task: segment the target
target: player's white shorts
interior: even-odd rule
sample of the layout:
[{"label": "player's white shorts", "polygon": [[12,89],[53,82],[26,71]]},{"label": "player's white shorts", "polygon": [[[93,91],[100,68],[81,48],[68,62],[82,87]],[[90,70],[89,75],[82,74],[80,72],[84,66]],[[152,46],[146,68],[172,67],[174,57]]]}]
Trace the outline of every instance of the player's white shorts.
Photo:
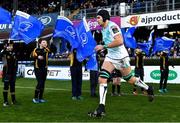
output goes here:
[{"label": "player's white shorts", "polygon": [[116,69],[120,70],[121,68],[125,68],[130,67],[130,58],[128,57],[126,57],[122,59],[112,59],[108,57],[107,58],[106,56],[104,61],[108,61],[112,63]]}]

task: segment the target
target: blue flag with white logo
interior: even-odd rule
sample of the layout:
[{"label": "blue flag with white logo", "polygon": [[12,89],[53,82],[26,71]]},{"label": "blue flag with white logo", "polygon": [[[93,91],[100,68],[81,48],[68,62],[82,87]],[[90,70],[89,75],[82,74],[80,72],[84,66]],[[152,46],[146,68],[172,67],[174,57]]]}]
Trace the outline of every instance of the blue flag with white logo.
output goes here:
[{"label": "blue flag with white logo", "polygon": [[96,52],[94,52],[89,58],[89,59],[86,64],[86,68],[89,70],[99,71],[98,70],[98,64],[96,56]]},{"label": "blue flag with white logo", "polygon": [[150,35],[148,39],[148,43],[152,44],[153,41],[154,29],[150,32]]},{"label": "blue flag with white logo", "polygon": [[174,41],[176,40],[168,38],[164,36],[162,37],[156,38],[155,40],[155,44],[154,45],[152,54],[155,54],[156,52],[163,51],[170,51],[171,47],[174,45]]},{"label": "blue flag with white logo", "polygon": [[11,13],[8,11],[0,7],[0,24],[11,24]]},{"label": "blue flag with white logo", "polygon": [[72,48],[77,48],[79,45],[79,43],[77,35],[76,30],[72,22],[67,18],[63,16],[58,16],[56,23],[55,30],[53,36],[54,37],[60,37],[65,39],[71,44]]},{"label": "blue flag with white logo", "polygon": [[135,31],[136,27],[130,27],[124,34],[124,43],[126,47],[135,49],[137,46],[136,40],[135,39],[133,35]]},{"label": "blue flag with white logo", "polygon": [[68,41],[66,39],[62,38],[61,37],[60,50],[60,54],[61,54],[68,50],[67,45]]},{"label": "blue flag with white logo", "polygon": [[144,51],[146,55],[149,56],[149,53],[151,45],[150,43],[137,43],[137,48],[138,46],[141,50],[142,48],[143,53]]},{"label": "blue flag with white logo", "polygon": [[44,26],[41,21],[40,21],[36,18],[26,13],[19,11],[17,11],[14,19],[14,23],[12,29],[12,31],[10,37],[11,39],[20,40],[24,40],[26,44],[27,44],[34,40],[41,35],[41,33],[44,28]]},{"label": "blue flag with white logo", "polygon": [[96,42],[93,37],[85,18],[83,18],[83,19],[76,28],[77,34],[80,44],[78,48],[77,49],[77,58],[79,62],[80,60],[80,62],[84,60],[86,58],[93,54],[95,46],[96,46]]}]

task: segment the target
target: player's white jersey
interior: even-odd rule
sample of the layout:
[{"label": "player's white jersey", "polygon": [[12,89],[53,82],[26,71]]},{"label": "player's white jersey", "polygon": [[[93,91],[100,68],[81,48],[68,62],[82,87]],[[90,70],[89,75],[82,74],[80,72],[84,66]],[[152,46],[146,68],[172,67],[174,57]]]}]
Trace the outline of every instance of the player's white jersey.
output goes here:
[{"label": "player's white jersey", "polygon": [[[111,43],[114,39],[114,37],[118,34],[122,34],[120,28],[119,29],[118,25],[111,21],[109,21],[107,26],[105,29],[104,27],[102,31],[103,39],[104,43],[107,44]],[[108,50],[108,52],[106,56],[112,59],[121,59],[126,57],[129,56],[127,51],[124,45],[124,44],[122,45],[117,47],[111,48],[106,49]]]}]

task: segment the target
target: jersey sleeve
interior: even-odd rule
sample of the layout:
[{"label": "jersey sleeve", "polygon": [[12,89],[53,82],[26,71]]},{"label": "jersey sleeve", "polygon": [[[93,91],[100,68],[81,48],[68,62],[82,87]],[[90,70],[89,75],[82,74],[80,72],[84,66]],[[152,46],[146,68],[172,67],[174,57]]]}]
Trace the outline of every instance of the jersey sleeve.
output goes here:
[{"label": "jersey sleeve", "polygon": [[119,25],[114,24],[110,26],[110,32],[112,36],[113,37],[114,37],[119,34],[121,34],[121,31],[119,27],[117,26]]},{"label": "jersey sleeve", "polygon": [[38,56],[36,52],[37,48],[35,48],[32,52],[30,56],[32,58],[37,59],[38,57]]}]

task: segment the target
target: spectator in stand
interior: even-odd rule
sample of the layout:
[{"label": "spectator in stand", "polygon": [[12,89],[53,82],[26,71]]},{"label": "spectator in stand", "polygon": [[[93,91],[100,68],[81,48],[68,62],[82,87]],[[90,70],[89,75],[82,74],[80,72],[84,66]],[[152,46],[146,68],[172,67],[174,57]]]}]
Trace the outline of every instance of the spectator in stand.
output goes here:
[{"label": "spectator in stand", "polygon": [[174,56],[175,58],[180,56],[180,38],[177,38],[175,43],[174,46]]}]

